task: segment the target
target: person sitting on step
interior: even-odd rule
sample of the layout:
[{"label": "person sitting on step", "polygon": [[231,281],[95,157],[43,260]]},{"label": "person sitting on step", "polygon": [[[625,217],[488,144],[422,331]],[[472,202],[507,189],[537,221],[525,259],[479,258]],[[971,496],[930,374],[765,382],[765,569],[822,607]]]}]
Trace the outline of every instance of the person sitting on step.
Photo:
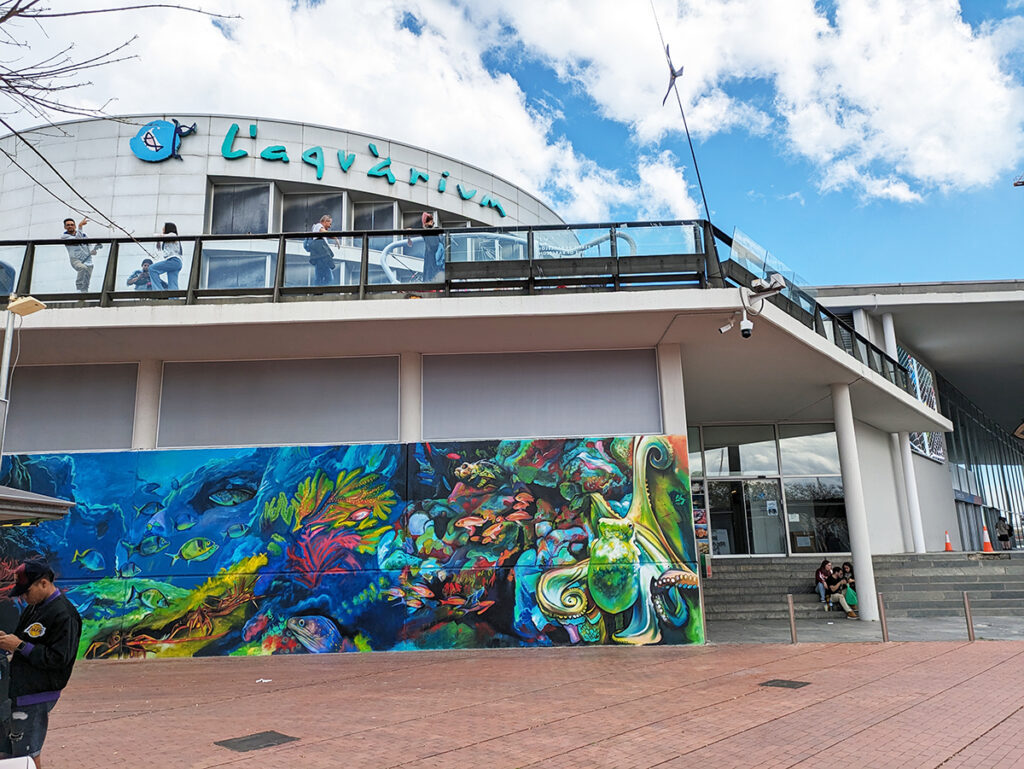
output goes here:
[{"label": "person sitting on step", "polygon": [[857,614],[848,603],[845,597],[845,592],[847,584],[843,576],[843,570],[836,566],[832,571],[831,575],[827,581],[828,599],[830,604],[838,602],[846,613],[848,618],[858,618]]},{"label": "person sitting on step", "polygon": [[831,574],[832,567],[831,563],[828,559],[824,559],[821,563],[815,574],[815,589],[819,596],[821,602],[825,604],[827,593],[827,581]]}]

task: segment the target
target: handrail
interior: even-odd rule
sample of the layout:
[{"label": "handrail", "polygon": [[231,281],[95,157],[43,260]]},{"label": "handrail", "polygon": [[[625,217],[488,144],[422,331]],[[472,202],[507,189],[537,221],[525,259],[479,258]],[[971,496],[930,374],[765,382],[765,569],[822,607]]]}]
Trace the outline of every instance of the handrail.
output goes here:
[{"label": "handrail", "polygon": [[[187,282],[177,290],[137,291],[117,283],[125,254],[154,256],[146,246],[168,239],[163,234],[135,238],[0,240],[0,249],[23,248],[20,270],[0,270],[13,284],[6,291],[32,292],[43,301],[114,306],[131,302],[176,299],[192,304],[238,297],[250,300],[288,301],[314,295],[365,299],[369,294],[439,290],[445,297],[454,294],[506,293],[511,290],[527,294],[721,286],[729,284],[749,287],[754,277],[740,265],[728,259],[724,265],[717,256],[715,240],[731,248],[732,238],[705,220],[681,220],[472,227],[454,229],[341,230],[316,234],[342,244],[341,256],[327,285],[315,284],[309,255],[300,247],[310,232],[178,235],[177,243],[193,246]],[[809,296],[790,285],[785,292],[794,296],[779,295],[769,301],[909,393],[910,379],[907,369]],[[36,279],[48,269],[55,274],[62,269],[64,285],[70,286],[69,266],[49,259],[53,246],[108,245],[96,261],[107,264],[91,281],[99,287],[95,292],[49,291]],[[445,247],[445,268],[437,283],[422,283],[413,265],[395,263],[395,251],[428,235],[440,237]],[[526,258],[462,261],[453,258],[453,249],[475,241],[507,243],[523,250]],[[263,269],[263,278],[245,286],[240,276],[235,285],[211,285],[211,265],[256,260],[257,269]],[[226,255],[219,243],[262,243],[263,248],[243,248]],[[608,242],[610,253],[599,258],[583,256],[587,250]],[[668,230],[647,245],[639,233]],[[563,244],[539,236],[546,233],[566,233]],[[379,249],[369,244],[379,239],[391,240]],[[289,269],[301,276],[297,282],[289,277]],[[259,256],[265,259],[265,268],[258,268]]]}]

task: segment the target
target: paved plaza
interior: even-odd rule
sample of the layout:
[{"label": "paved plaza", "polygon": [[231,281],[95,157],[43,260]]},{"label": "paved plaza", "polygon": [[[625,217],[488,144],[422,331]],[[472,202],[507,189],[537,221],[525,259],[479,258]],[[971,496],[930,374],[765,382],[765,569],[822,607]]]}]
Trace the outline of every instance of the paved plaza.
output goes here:
[{"label": "paved plaza", "polygon": [[[547,767],[690,768],[737,767],[985,767],[989,769],[1024,766],[1024,645],[1018,641],[710,644],[702,647],[608,647],[282,656],[81,663],[53,715],[46,753],[47,769],[117,767],[301,767],[308,768]],[[294,742],[239,753],[214,743],[268,731],[294,737]],[[772,680],[807,682],[800,689],[761,685]]]}]

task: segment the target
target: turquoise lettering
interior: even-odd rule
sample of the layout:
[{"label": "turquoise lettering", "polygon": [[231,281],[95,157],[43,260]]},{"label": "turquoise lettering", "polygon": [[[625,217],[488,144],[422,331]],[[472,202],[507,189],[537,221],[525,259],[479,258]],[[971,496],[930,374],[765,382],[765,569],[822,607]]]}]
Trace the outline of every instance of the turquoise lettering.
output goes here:
[{"label": "turquoise lettering", "polygon": [[340,150],[337,153],[339,164],[343,172],[347,172],[352,165],[355,159],[355,153],[347,154]]},{"label": "turquoise lettering", "polygon": [[305,150],[302,154],[302,161],[313,166],[317,169],[317,180],[322,179],[324,171],[324,159],[322,147],[316,146]]},{"label": "turquoise lettering", "polygon": [[249,129],[249,134],[251,138],[255,139],[257,135],[257,124],[250,124]]},{"label": "turquoise lettering", "polygon": [[457,190],[460,196],[464,200],[469,200],[473,198],[478,191],[474,189],[467,192],[462,186],[461,183],[457,183]]},{"label": "turquoise lettering", "polygon": [[380,157],[379,153],[374,143],[368,143],[368,147],[370,151],[374,157]]},{"label": "turquoise lettering", "polygon": [[489,207],[497,210],[501,217],[505,217],[506,213],[499,201],[488,196],[484,195],[480,202],[480,206],[485,207]]},{"label": "turquoise lettering", "polygon": [[446,178],[450,175],[448,171],[443,171],[438,183],[438,191],[442,193],[446,191]]},{"label": "turquoise lettering", "polygon": [[410,168],[410,176],[409,185],[415,185],[419,181],[429,181],[429,174],[418,170],[414,168]]},{"label": "turquoise lettering", "polygon": [[[396,179],[390,168],[391,160],[390,156],[375,165],[367,172],[368,176],[380,177],[387,178],[389,184],[396,184]],[[372,149],[374,145],[370,145]]]},{"label": "turquoise lettering", "polygon": [[239,124],[233,123],[229,128],[222,143],[222,156],[226,159],[232,160],[248,156],[248,154],[245,150],[237,149],[232,149],[233,144],[239,130]]},{"label": "turquoise lettering", "polygon": [[260,157],[265,160],[274,161],[280,161],[286,163],[290,161],[285,147],[281,145],[267,146],[261,153]]}]

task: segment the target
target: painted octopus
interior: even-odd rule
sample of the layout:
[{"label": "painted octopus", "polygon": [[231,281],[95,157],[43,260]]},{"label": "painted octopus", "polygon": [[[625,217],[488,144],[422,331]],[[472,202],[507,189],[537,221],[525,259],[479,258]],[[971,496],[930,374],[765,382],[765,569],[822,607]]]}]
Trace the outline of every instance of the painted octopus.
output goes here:
[{"label": "painted octopus", "polygon": [[[618,643],[641,645],[661,642],[663,627],[683,628],[691,615],[684,592],[699,589],[698,575],[687,566],[683,536],[693,536],[689,526],[684,527],[689,504],[685,482],[687,453],[683,437],[638,437],[634,447],[634,474],[631,506],[625,516],[618,517],[601,494],[592,494],[591,526],[597,537],[591,542],[589,557],[574,564],[553,568],[544,573],[537,582],[537,602],[543,613],[564,625],[573,641],[604,642],[609,638]],[[609,620],[616,615],[628,616],[628,625],[617,633],[609,630]],[[700,601],[695,591],[690,600],[695,607]]]}]

